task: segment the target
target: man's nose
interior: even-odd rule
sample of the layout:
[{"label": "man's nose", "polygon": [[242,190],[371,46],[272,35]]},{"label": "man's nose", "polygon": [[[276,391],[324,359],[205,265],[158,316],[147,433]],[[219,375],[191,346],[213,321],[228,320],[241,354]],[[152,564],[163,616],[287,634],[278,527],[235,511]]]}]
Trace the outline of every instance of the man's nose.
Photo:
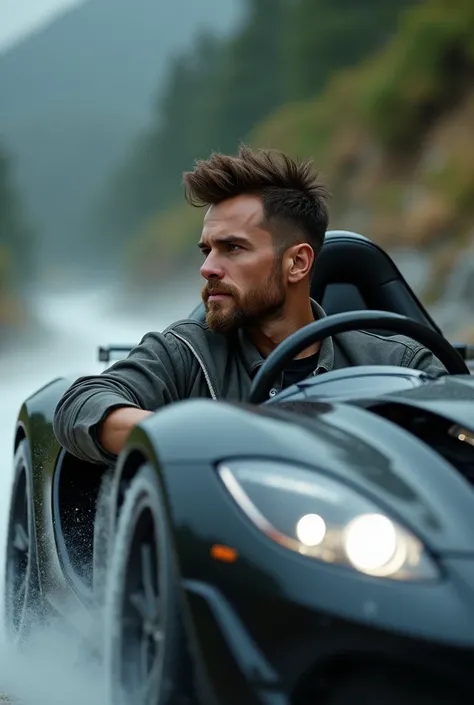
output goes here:
[{"label": "man's nose", "polygon": [[215,278],[222,279],[224,275],[223,269],[216,254],[210,253],[201,267],[200,272],[203,278],[207,280],[211,278]]}]

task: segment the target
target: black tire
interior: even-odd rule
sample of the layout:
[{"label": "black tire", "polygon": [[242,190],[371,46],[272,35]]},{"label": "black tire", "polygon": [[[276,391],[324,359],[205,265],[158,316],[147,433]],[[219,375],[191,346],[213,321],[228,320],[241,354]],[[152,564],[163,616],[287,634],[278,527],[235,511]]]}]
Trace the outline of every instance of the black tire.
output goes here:
[{"label": "black tire", "polygon": [[156,473],[150,465],[144,465],[131,482],[119,515],[114,545],[109,565],[104,616],[105,628],[104,662],[108,705],[134,704],[139,705],[178,705],[182,700],[183,675],[187,664],[184,633],[182,622],[175,566],[172,554],[166,517]]},{"label": "black tire", "polygon": [[18,646],[22,645],[40,616],[41,608],[32,500],[32,481],[29,462],[29,449],[27,441],[23,440],[19,445],[14,457],[14,476],[7,531],[4,606],[5,627],[9,640]]}]

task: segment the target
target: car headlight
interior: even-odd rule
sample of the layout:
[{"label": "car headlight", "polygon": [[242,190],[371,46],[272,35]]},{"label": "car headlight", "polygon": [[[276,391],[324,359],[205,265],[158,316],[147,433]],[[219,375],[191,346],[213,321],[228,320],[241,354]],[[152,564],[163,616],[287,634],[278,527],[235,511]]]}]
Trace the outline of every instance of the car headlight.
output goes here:
[{"label": "car headlight", "polygon": [[248,460],[234,460],[218,465],[218,472],[226,488],[251,521],[272,540],[300,554],[326,562],[350,567],[368,575],[403,580],[434,579],[438,571],[418,538],[390,517],[370,500],[339,481],[321,473],[274,461]]}]

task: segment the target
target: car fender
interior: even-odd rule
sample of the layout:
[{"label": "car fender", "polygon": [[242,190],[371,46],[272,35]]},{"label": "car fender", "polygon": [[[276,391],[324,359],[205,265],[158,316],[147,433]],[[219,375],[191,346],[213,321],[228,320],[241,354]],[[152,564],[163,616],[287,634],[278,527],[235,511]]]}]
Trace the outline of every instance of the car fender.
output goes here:
[{"label": "car fender", "polygon": [[[196,467],[193,482],[200,483],[198,467],[214,467],[221,461],[233,458],[264,458],[310,468],[330,475],[357,490],[410,529],[435,552],[461,551],[472,555],[472,518],[474,511],[474,495],[466,479],[438,453],[404,429],[364,408],[342,403],[316,403],[314,415],[309,419],[297,414],[280,415],[269,408],[204,400],[191,400],[174,404],[145,419],[130,435],[125,454],[139,450],[156,468],[172,510],[176,485],[173,474],[176,467]],[[187,511],[194,512],[192,489]],[[179,501],[185,501],[186,495],[179,491]]]}]

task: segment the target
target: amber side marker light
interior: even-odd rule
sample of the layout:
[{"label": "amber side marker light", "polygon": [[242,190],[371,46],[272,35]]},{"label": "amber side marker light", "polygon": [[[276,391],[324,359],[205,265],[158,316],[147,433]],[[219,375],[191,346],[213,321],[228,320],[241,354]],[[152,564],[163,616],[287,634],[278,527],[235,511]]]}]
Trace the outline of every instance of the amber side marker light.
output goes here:
[{"label": "amber side marker light", "polygon": [[238,558],[238,553],[234,548],[227,546],[218,544],[214,544],[211,548],[210,552],[212,557],[217,560],[224,562],[231,563],[235,562]]}]

